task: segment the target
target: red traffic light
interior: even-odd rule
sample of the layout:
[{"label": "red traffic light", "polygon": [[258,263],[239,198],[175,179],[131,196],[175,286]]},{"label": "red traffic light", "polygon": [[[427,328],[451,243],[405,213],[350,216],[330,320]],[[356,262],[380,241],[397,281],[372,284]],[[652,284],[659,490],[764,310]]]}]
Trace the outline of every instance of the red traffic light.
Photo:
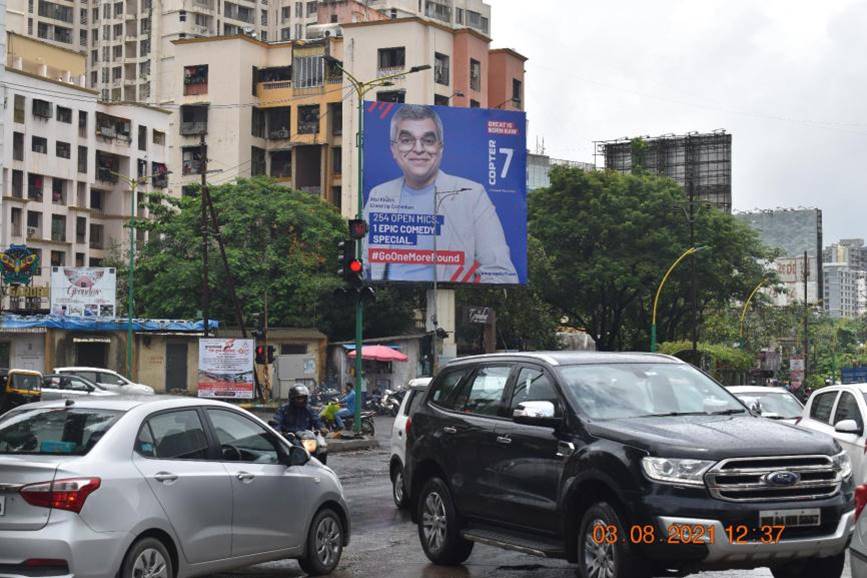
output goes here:
[{"label": "red traffic light", "polygon": [[361,261],[357,259],[354,259],[349,262],[348,267],[349,271],[357,274],[361,273],[363,269],[363,265]]}]

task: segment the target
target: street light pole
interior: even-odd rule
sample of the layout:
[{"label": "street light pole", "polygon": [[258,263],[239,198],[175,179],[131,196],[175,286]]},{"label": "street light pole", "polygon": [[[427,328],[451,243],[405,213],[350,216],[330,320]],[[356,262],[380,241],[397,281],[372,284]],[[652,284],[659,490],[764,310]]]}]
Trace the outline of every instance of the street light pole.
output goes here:
[{"label": "street light pole", "polygon": [[[344,68],[339,60],[329,55],[325,55],[324,60],[339,69],[344,76],[348,79],[356,93],[357,99],[357,105],[358,125],[356,137],[357,155],[357,208],[356,219],[363,219],[364,202],[363,195],[363,165],[364,161],[363,152],[363,105],[364,95],[373,88],[390,84],[390,80],[412,73],[430,69],[431,65],[415,66],[404,72],[384,76],[368,82],[362,82]],[[356,292],[355,315],[355,400],[355,411],[353,429],[358,434],[361,430],[361,418],[363,371],[363,303],[360,291]],[[356,258],[363,262],[363,239],[357,239],[355,249]]]},{"label": "street light pole", "polygon": [[741,346],[743,346],[744,322],[747,311],[752,299],[759,290],[769,279],[764,276],[761,281],[757,284],[750,294],[748,298],[745,302],[740,316],[739,330],[739,334],[741,339]]},{"label": "street light pole", "polygon": [[660,283],[657,289],[653,303],[652,313],[651,338],[650,351],[655,353],[657,344],[656,339],[656,319],[658,302],[663,287],[669,277],[673,271],[685,258],[707,248],[706,247],[691,247],[678,257],[667,270]]}]

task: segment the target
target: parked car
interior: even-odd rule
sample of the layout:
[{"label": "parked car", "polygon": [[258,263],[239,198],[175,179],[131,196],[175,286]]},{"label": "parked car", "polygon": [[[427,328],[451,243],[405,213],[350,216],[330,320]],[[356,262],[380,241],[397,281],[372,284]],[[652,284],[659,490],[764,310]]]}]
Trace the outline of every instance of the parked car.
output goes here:
[{"label": "parked car", "polygon": [[42,376],[39,371],[16,369],[5,369],[0,369],[0,415],[22,404],[40,401]]},{"label": "parked car", "polygon": [[737,397],[748,407],[757,411],[763,417],[795,424],[802,415],[804,406],[793,394],[783,387],[745,386],[728,386],[727,389]]},{"label": "parked car", "polygon": [[410,380],[407,385],[408,390],[404,396],[397,414],[393,423],[391,441],[390,476],[393,488],[393,500],[398,508],[404,508],[407,504],[407,495],[405,491],[403,470],[406,459],[406,433],[411,421],[412,414],[423,398],[423,395],[431,381],[431,377],[423,377]]},{"label": "parked car", "polygon": [[104,368],[84,367],[61,367],[54,370],[54,374],[67,374],[76,375],[102,386],[108,390],[125,395],[149,395],[154,394],[154,388],[143,384],[134,383],[118,373]]},{"label": "parked car", "polygon": [[852,578],[867,578],[867,519],[862,515],[865,505],[867,505],[867,485],[863,484],[856,487],[855,493],[856,505],[856,517],[857,525],[849,548],[851,573]]},{"label": "parked car", "polygon": [[813,392],[805,405],[799,425],[801,427],[821,432],[833,436],[847,452],[852,462],[855,484],[867,483],[867,460],[864,455],[867,450],[867,437],[864,430],[865,416],[867,412],[867,404],[864,399],[867,394],[867,384],[850,384],[827,386]]},{"label": "parked car", "polygon": [[839,443],[830,436],[755,416],[730,392],[697,369],[673,357],[653,354],[559,352],[500,354],[463,358],[449,363],[437,375],[414,414],[409,428],[404,478],[423,551],[435,564],[456,565],[467,559],[476,542],[575,562],[580,577],[633,578],[741,568],[769,567],[775,578],[815,577],[840,578],[855,518],[851,462]]},{"label": "parked car", "polygon": [[0,560],[3,576],[141,577],[178,578],[216,573],[271,560],[296,558],[308,575],[328,574],[336,567],[350,536],[349,513],[337,475],[246,411],[216,400],[152,397],[51,401],[21,406],[0,418]]},{"label": "parked car", "polygon": [[69,399],[80,399],[83,397],[115,397],[119,394],[108,390],[104,387],[79,376],[68,374],[49,374],[42,377],[42,400]]}]

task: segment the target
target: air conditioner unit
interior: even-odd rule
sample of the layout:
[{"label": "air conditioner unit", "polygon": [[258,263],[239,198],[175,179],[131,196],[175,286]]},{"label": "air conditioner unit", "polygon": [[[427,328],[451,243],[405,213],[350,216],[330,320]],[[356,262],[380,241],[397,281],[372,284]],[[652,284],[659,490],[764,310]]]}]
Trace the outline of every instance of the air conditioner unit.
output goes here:
[{"label": "air conditioner unit", "polygon": [[27,227],[27,238],[28,240],[37,239],[38,237],[38,228],[36,227]]}]

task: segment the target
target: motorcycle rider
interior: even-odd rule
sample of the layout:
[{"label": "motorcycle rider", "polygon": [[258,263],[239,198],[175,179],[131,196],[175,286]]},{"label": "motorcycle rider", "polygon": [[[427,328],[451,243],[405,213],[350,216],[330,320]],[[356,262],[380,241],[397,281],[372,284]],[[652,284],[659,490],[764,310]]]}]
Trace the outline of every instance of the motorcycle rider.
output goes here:
[{"label": "motorcycle rider", "polygon": [[355,407],[356,399],[354,387],[350,381],[345,384],[344,395],[339,401],[339,403],[343,408],[337,414],[336,419],[337,417],[342,423],[344,419],[353,419],[355,414]]},{"label": "motorcycle rider", "polygon": [[291,388],[289,395],[289,402],[280,407],[274,417],[278,424],[280,431],[284,433],[293,433],[306,430],[320,431],[324,429],[318,414],[308,406],[309,390],[305,385],[297,384]]}]

